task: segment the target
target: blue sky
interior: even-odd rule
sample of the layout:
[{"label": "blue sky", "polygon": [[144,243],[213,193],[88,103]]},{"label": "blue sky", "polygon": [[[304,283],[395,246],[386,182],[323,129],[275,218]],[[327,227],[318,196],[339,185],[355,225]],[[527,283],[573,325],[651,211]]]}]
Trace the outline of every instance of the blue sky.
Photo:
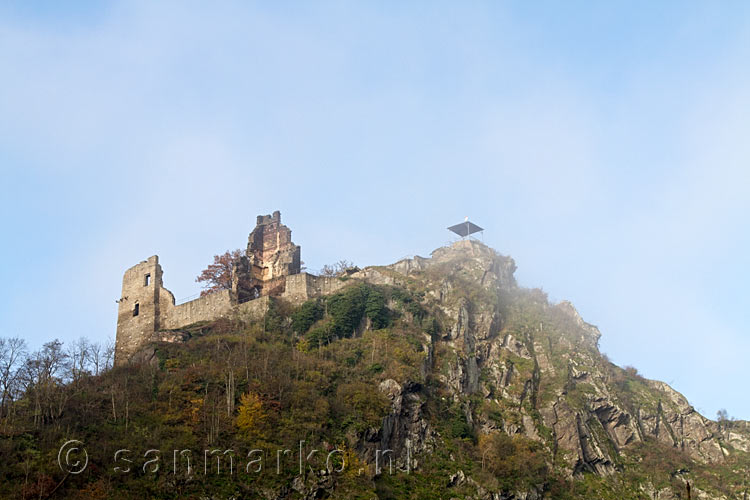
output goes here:
[{"label": "blue sky", "polygon": [[33,348],[54,337],[104,339],[114,335],[116,308],[123,270],[153,254],[160,254],[166,286],[179,298],[198,292],[194,279],[215,253],[244,246],[257,214],[281,210],[310,269],[344,258],[362,265],[389,263],[407,255],[427,253],[451,240],[445,227],[469,216],[485,228],[484,242],[516,259],[520,284],[543,287],[554,300],[571,299],[586,320],[601,327],[601,348],[615,361],[672,384],[709,417],[722,407],[736,417],[750,418],[746,382],[750,377],[750,333],[747,321],[750,274],[750,20],[748,3],[716,2],[371,2],[211,2],[83,2],[62,4],[49,1],[0,4],[0,215],[3,229],[0,250],[0,336],[24,336]]}]

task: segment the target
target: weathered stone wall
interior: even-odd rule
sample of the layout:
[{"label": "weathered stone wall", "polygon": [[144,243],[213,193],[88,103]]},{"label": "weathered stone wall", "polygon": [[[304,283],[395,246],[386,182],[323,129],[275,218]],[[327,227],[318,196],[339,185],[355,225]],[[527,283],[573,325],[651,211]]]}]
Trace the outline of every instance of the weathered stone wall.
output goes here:
[{"label": "weathered stone wall", "polygon": [[229,290],[220,290],[185,303],[176,306],[171,304],[161,311],[160,320],[158,326],[159,329],[176,329],[194,323],[201,321],[209,321],[230,315],[233,306]]},{"label": "weathered stone wall", "polygon": [[285,289],[281,296],[282,299],[292,302],[305,302],[309,297],[308,289],[310,276],[307,272],[298,274],[287,276]]},{"label": "weathered stone wall", "polygon": [[[158,332],[165,330],[176,330],[200,321],[210,321],[225,317],[238,317],[242,319],[261,319],[267,310],[270,297],[265,295],[239,304],[230,290],[221,290],[185,303],[176,305],[173,293],[162,286],[162,270],[158,263],[158,256],[154,256],[126,271],[123,281],[123,298],[120,302],[118,317],[116,348],[116,363],[120,364],[127,361],[144,346],[149,343],[160,339]],[[319,277],[304,273],[277,278],[285,283],[280,298],[294,304],[299,304],[313,297],[330,294],[346,286],[347,282],[335,277]],[[139,314],[133,317],[133,309],[136,302],[139,306]],[[145,275],[151,276],[149,286],[145,285]]]},{"label": "weathered stone wall", "polygon": [[162,271],[158,261],[158,256],[154,255],[127,270],[123,277],[122,294],[118,302],[118,312],[115,362],[119,363],[129,358],[157,328],[157,319],[159,315],[159,292],[161,288]]},{"label": "weathered stone wall", "polygon": [[175,304],[174,295],[162,285],[162,270],[156,255],[127,270],[123,278],[122,298],[119,302],[115,363],[120,364],[128,360],[145,345],[162,337],[154,334],[164,330],[175,330],[200,321],[208,321],[235,315],[258,318],[264,315],[268,307],[269,296],[277,296],[293,303],[300,303],[312,297],[332,293],[347,284],[339,278],[318,277],[301,273],[300,247],[291,242],[291,229],[281,223],[281,214],[277,211],[270,215],[258,215],[256,228],[249,235],[246,255],[232,264],[232,290],[222,290],[179,305]]},{"label": "weathered stone wall", "polygon": [[256,299],[240,304],[236,308],[239,319],[252,319],[257,320],[262,318],[268,309],[270,298],[269,296],[263,296]]},{"label": "weathered stone wall", "polygon": [[[233,299],[229,290],[221,290],[185,303],[176,306],[172,305],[161,311],[159,326],[160,330],[178,329],[197,322],[215,320],[223,317],[227,318],[237,316],[246,319],[257,319],[262,317],[268,307],[269,297],[265,296],[238,305]],[[167,289],[163,291],[172,294]]]},{"label": "weathered stone wall", "polygon": [[319,296],[331,294],[341,289],[351,283],[338,277],[330,277],[307,275],[311,278],[309,282],[309,296]]},{"label": "weathered stone wall", "polygon": [[252,276],[257,285],[262,289],[266,282],[285,276],[299,273],[301,265],[301,248],[291,241],[291,230],[281,223],[281,213],[277,211],[270,215],[258,216],[256,226],[248,238],[247,256],[249,260]]},{"label": "weathered stone wall", "polygon": [[301,303],[311,298],[330,294],[335,292],[346,286],[347,282],[337,277],[330,277],[316,276],[306,273],[302,273],[286,276],[286,285],[284,291],[280,296],[283,299],[293,303]]}]

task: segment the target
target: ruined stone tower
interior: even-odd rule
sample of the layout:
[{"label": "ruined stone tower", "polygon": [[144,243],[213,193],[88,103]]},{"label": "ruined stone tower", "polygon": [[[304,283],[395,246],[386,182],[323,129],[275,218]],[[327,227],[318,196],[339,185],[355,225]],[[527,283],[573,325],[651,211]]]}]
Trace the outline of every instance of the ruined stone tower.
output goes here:
[{"label": "ruined stone tower", "polygon": [[173,304],[175,299],[168,290],[163,289],[162,282],[162,269],[159,263],[158,256],[154,255],[127,270],[123,277],[122,294],[118,302],[118,310],[116,348],[115,356],[116,360],[126,358],[142,344],[144,338],[149,338],[159,327],[161,295]]},{"label": "ruined stone tower", "polygon": [[247,254],[251,279],[251,286],[257,287],[261,295],[272,295],[283,291],[286,276],[300,273],[301,264],[300,257],[301,249],[291,241],[291,230],[281,223],[281,215],[279,211],[275,211],[272,215],[258,216],[255,229],[251,232],[248,239]]}]

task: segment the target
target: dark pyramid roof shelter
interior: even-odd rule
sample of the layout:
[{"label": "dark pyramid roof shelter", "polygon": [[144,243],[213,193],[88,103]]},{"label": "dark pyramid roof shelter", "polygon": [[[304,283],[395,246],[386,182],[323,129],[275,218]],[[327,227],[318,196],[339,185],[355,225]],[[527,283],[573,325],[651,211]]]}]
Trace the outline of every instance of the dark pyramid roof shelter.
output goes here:
[{"label": "dark pyramid roof shelter", "polygon": [[483,230],[484,229],[475,224],[467,220],[466,221],[449,227],[447,229],[457,234],[462,237],[466,237],[467,236]]}]

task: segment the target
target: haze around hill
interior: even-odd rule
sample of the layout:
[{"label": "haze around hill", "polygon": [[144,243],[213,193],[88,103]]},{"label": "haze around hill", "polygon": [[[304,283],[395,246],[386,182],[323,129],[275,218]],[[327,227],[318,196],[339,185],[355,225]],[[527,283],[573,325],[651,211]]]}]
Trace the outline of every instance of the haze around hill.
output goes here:
[{"label": "haze around hill", "polygon": [[178,299],[199,292],[194,278],[217,253],[242,246],[256,214],[281,208],[311,270],[344,258],[360,265],[391,263],[406,255],[428,253],[452,237],[444,228],[469,216],[486,229],[483,241],[519,262],[518,283],[528,287],[543,286],[554,300],[571,299],[585,319],[602,330],[601,349],[620,365],[635,365],[646,377],[668,381],[709,417],[722,407],[735,417],[750,418],[750,402],[743,396],[750,371],[746,312],[750,301],[749,150],[746,135],[750,113],[750,20],[744,3],[536,4],[298,5],[190,5],[180,2],[81,2],[71,5],[44,3],[0,5],[0,171],[2,175],[0,269],[0,337],[23,336],[34,349],[50,339],[112,338],[123,270],[157,252],[166,263],[165,276]]}]

